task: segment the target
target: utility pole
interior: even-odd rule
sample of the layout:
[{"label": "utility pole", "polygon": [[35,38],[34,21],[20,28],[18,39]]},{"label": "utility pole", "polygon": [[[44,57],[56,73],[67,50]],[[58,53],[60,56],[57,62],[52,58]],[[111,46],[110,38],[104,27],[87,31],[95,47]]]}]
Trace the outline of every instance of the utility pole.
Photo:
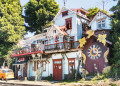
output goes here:
[{"label": "utility pole", "polygon": [[103,11],[104,9],[105,1],[102,1],[103,5]]}]

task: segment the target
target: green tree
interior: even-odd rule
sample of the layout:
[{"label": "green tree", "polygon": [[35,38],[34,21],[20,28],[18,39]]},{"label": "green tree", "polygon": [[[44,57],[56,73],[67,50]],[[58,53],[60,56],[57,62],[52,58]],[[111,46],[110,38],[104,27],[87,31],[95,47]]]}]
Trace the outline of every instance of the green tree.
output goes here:
[{"label": "green tree", "polygon": [[110,54],[115,58],[110,58],[112,59],[111,62],[112,64],[116,64],[116,62],[119,58],[120,52],[119,51],[120,37],[120,16],[119,18],[120,12],[119,13],[120,9],[120,0],[119,0],[116,6],[114,6],[109,10],[113,12],[113,16],[114,18],[112,22],[111,23],[111,27],[112,29],[110,35],[110,40],[111,40],[113,44],[112,51],[114,53]]},{"label": "green tree", "polygon": [[17,44],[20,39],[21,41],[21,39],[25,33],[24,18],[22,18],[22,8],[20,4],[20,1],[18,0],[0,0],[0,59],[1,57],[3,58],[8,52],[9,51],[10,51],[13,45]]},{"label": "green tree", "polygon": [[40,33],[42,31],[43,27],[48,26],[46,25],[50,23],[50,22],[58,12],[59,10],[59,5],[54,1],[56,0],[30,0],[30,2],[28,2],[25,6],[25,14],[24,19],[25,17],[25,22],[29,24],[27,26],[26,24],[27,31],[34,32],[36,32],[36,34]]},{"label": "green tree", "polygon": [[109,37],[111,42],[112,42],[113,46],[112,44],[111,50],[112,54],[111,52],[110,59],[109,58],[110,61],[111,66],[112,64],[112,69],[110,73],[110,75],[115,76],[113,77],[117,77],[117,75],[120,75],[120,16],[119,18],[120,12],[119,13],[120,9],[120,0],[119,0],[116,6],[114,6],[110,9],[113,13],[113,18],[114,16],[113,22],[112,20],[111,25],[112,29]]},{"label": "green tree", "polygon": [[112,7],[110,10],[110,11],[114,12],[113,18],[118,19],[120,20],[120,0],[118,0],[118,1],[117,5]]},{"label": "green tree", "polygon": [[91,19],[97,14],[99,10],[105,13],[109,13],[105,10],[101,10],[97,7],[93,7],[95,8],[89,8],[88,12],[89,12],[87,15],[87,17]]}]

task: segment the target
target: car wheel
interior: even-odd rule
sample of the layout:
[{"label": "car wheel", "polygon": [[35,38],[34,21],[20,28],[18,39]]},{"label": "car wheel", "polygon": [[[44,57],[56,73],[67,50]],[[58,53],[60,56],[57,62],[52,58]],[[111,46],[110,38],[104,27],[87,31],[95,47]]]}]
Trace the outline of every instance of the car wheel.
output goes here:
[{"label": "car wheel", "polygon": [[2,82],[4,79],[4,77],[2,77]]}]

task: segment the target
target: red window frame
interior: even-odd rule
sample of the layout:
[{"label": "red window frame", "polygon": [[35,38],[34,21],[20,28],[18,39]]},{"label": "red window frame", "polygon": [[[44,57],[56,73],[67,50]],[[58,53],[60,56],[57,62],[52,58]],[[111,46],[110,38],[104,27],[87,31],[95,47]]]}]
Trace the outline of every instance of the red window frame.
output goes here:
[{"label": "red window frame", "polygon": [[48,40],[45,40],[45,43],[43,44],[48,45]]},{"label": "red window frame", "polygon": [[62,17],[63,17],[68,15],[68,11],[64,11],[63,13],[62,11]]},{"label": "red window frame", "polygon": [[67,30],[72,29],[72,18],[67,18],[69,19],[65,19],[66,26]]},{"label": "red window frame", "polygon": [[[74,68],[75,70],[75,58],[68,58],[68,71],[70,74],[69,70],[69,66],[74,66],[73,70]],[[74,61],[74,64],[69,64],[69,61]]]}]

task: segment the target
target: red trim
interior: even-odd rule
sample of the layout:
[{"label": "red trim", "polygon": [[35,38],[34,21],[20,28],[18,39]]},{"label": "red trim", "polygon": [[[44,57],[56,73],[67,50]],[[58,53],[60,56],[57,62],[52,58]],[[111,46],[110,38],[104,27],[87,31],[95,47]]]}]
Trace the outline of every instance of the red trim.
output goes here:
[{"label": "red trim", "polygon": [[[68,12],[69,11],[65,11],[63,12],[62,13],[62,17],[64,17],[68,15]],[[63,16],[64,13],[67,13],[67,15],[65,15]]]},{"label": "red trim", "polygon": [[70,67],[69,61],[70,61],[74,60],[74,68],[75,70],[75,58],[68,58],[68,73],[69,71],[69,65]]},{"label": "red trim", "polygon": [[[53,63],[53,76],[54,80],[55,78],[59,81],[61,81],[63,78],[63,70],[62,59],[52,59]],[[54,75],[56,71],[55,72],[54,66],[58,66],[56,67],[61,66],[61,80],[58,80],[58,74],[57,73],[57,78],[55,77],[54,76]],[[61,61],[61,64],[54,64],[55,61]]]},{"label": "red trim", "polygon": [[23,54],[13,55],[10,56],[13,57],[21,56],[33,54],[40,53],[44,54],[46,52],[42,51],[37,51],[35,52],[27,53]]},{"label": "red trim", "polygon": [[[67,30],[68,30],[70,29],[71,31],[72,27],[72,16],[71,18],[65,19],[65,22]],[[68,23],[67,22],[71,23],[70,24],[70,28],[68,29],[67,26]]]}]

